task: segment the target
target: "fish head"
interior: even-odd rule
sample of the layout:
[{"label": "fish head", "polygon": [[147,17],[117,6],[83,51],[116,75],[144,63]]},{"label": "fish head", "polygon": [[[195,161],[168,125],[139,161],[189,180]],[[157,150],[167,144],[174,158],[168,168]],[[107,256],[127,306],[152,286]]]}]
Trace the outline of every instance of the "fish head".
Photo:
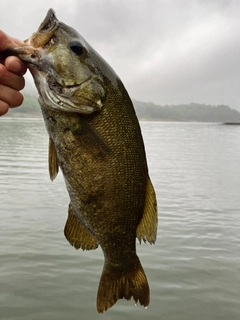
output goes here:
[{"label": "fish head", "polygon": [[54,12],[51,8],[38,29],[29,39],[25,40],[26,46],[13,49],[18,57],[27,63],[32,74],[41,97],[46,105],[50,106],[58,110],[87,114],[101,110],[106,96],[106,87],[104,77],[99,66],[97,54],[78,32],[58,20]]}]

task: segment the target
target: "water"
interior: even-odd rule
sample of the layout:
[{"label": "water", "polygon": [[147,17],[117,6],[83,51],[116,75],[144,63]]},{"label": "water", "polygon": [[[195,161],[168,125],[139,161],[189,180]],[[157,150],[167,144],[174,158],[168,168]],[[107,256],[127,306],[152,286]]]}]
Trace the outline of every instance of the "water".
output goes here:
[{"label": "water", "polygon": [[61,173],[53,183],[49,180],[47,162],[47,135],[42,121],[16,121],[0,118],[0,320],[31,320],[119,319],[203,320],[240,320],[240,131],[240,126],[224,126],[217,124],[169,123],[145,122],[141,124],[146,146],[151,177],[158,196],[159,218],[158,239],[155,246],[137,244],[137,250],[148,277],[151,290],[151,304],[147,310],[140,306],[134,307],[134,302],[120,301],[100,317],[95,308],[96,295],[103,262],[101,249],[88,252],[77,251],[68,244],[63,234],[69,200]]}]

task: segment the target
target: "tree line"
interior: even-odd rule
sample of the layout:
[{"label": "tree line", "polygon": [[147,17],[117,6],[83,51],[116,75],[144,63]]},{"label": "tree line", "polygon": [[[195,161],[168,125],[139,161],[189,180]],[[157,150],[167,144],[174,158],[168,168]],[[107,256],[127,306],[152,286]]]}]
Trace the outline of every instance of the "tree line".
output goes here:
[{"label": "tree line", "polygon": [[[133,102],[137,115],[140,120],[172,121],[185,121],[208,122],[240,122],[240,113],[236,110],[232,109],[225,105],[217,105],[217,106],[202,104],[195,103],[175,105],[166,105],[162,106],[149,102],[141,102],[133,99]],[[41,111],[36,96],[25,96],[24,99],[23,105],[19,108],[12,109],[9,116],[28,117],[41,117]]]},{"label": "tree line", "polygon": [[163,106],[152,103],[141,102],[136,100],[133,100],[136,112],[139,119],[153,120],[162,121],[185,121],[208,122],[240,122],[240,113],[236,110],[232,109],[228,106],[224,105],[219,105],[215,106],[203,104],[195,103],[175,105],[167,105]]}]

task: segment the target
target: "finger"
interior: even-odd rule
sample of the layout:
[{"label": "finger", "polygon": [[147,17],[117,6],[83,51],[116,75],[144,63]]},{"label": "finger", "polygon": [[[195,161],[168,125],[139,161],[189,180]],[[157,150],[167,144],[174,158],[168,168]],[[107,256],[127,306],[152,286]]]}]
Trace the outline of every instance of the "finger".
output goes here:
[{"label": "finger", "polygon": [[21,105],[23,101],[23,96],[20,92],[9,87],[8,86],[0,85],[0,100],[8,104],[10,108],[11,107],[16,107]]},{"label": "finger", "polygon": [[[21,76],[14,73],[8,71],[4,65],[0,64],[0,82],[1,84],[9,87],[15,90],[21,90],[24,88],[25,82],[24,78]],[[1,95],[0,97],[1,99]]]},{"label": "finger", "polygon": [[7,71],[13,72],[17,74],[22,76],[23,75],[26,73],[27,69],[26,65],[18,58],[13,56],[9,56],[5,61],[5,67],[9,70]]},{"label": "finger", "polygon": [[11,38],[15,45],[20,46],[26,46],[26,43],[23,41],[19,39],[11,37]]},{"label": "finger", "polygon": [[[7,49],[8,48],[20,46],[22,46],[27,45],[22,41],[18,39],[14,38],[13,38],[9,36],[1,30],[0,31],[0,63],[4,63],[5,57],[5,56],[1,54],[1,51],[3,51]],[[25,74],[23,73],[25,69],[24,68],[22,64],[20,70],[21,74]],[[19,69],[19,67],[13,66],[14,70],[15,68]],[[16,57],[15,59],[17,59]]]},{"label": "finger", "polygon": [[5,50],[9,47],[14,46],[14,43],[12,39],[6,34],[1,30],[0,31],[0,51],[4,51]]},{"label": "finger", "polygon": [[10,47],[15,47],[21,45],[26,45],[25,43],[18,39],[13,38],[9,36],[1,30],[0,31],[0,51],[3,51]]},{"label": "finger", "polygon": [[0,100],[0,116],[1,116],[7,113],[9,109],[9,105],[4,101]]}]

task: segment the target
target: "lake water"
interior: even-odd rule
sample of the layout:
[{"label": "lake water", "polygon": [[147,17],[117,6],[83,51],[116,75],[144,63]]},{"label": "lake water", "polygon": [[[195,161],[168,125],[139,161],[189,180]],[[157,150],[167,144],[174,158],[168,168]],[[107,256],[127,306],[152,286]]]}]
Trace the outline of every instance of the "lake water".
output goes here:
[{"label": "lake water", "polygon": [[145,122],[141,123],[148,159],[150,174],[157,193],[159,212],[158,238],[155,246],[145,244],[137,245],[138,254],[146,272],[151,290],[151,303],[147,310],[139,306],[135,307],[133,301],[122,300],[102,315],[98,315],[95,307],[96,295],[103,264],[103,256],[101,250],[84,252],[73,249],[65,239],[63,233],[69,200],[61,173],[52,184],[48,176],[47,155],[48,140],[43,121],[9,120],[3,117],[0,121],[0,313],[0,320],[67,320],[88,319],[119,320],[124,319],[199,320],[240,320],[240,314],[240,126],[227,126],[215,124]]}]

